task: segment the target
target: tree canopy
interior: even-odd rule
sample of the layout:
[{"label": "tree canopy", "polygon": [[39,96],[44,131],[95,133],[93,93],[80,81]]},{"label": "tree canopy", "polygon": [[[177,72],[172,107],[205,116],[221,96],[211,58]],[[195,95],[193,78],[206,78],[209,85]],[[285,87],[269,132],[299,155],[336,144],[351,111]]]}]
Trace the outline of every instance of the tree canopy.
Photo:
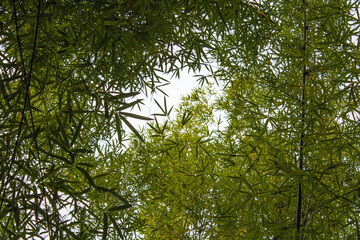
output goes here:
[{"label": "tree canopy", "polygon": [[[93,1],[11,0],[0,3],[0,76],[0,157],[0,238],[5,239],[325,239],[360,239],[359,217],[359,66],[359,1],[325,0],[249,1],[97,0]],[[205,70],[210,74],[198,77],[199,85],[175,110],[176,114],[170,118],[170,106],[158,104],[160,112],[151,118],[132,113],[132,109],[141,104],[140,93],[165,92],[160,88],[170,82],[165,76],[181,78],[181,70],[196,71]],[[133,119],[149,120],[147,129],[140,130],[133,127]],[[215,93],[211,81],[223,88],[219,95]]]}]

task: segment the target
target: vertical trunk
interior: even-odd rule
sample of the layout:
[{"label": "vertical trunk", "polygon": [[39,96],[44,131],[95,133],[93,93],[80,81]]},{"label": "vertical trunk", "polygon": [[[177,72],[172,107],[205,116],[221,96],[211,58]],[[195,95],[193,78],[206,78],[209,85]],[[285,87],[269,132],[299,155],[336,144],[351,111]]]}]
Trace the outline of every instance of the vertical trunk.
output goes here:
[{"label": "vertical trunk", "polygon": [[[303,46],[304,62],[302,74],[302,84],[303,86],[301,98],[301,102],[302,106],[300,120],[301,118],[301,128],[299,148],[299,156],[298,167],[300,171],[303,170],[304,164],[304,147],[305,141],[304,143],[305,127],[305,107],[306,99],[305,100],[306,81],[307,70],[306,63],[306,52],[307,46],[306,42],[307,34],[306,11],[306,5],[304,5],[304,14],[303,37]],[[298,181],[297,207],[297,216],[296,220],[297,234],[297,239],[302,239],[301,235],[302,221],[302,189],[301,176],[299,176]]]}]

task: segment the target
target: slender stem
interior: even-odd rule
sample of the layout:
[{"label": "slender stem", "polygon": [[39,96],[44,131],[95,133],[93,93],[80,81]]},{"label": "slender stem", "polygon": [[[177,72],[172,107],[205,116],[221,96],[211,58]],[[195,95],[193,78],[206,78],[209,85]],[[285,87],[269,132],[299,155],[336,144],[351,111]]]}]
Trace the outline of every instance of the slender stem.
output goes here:
[{"label": "slender stem", "polygon": [[357,219],[356,214],[354,214],[355,219],[356,223],[356,228],[357,232],[356,230],[357,234],[357,239],[360,240],[360,235],[359,224],[358,217]]},{"label": "slender stem", "polygon": [[[23,55],[20,37],[19,33],[19,29],[17,17],[16,2],[17,1],[13,0],[13,7],[15,23],[17,42],[18,44],[21,61],[22,68],[26,90],[25,96],[24,103],[21,113],[21,118],[19,127],[15,143],[14,150],[10,159],[10,163],[7,172],[6,176],[2,179],[0,189],[0,193],[2,194],[0,202],[0,210],[2,207],[4,202],[7,189],[7,186],[10,180],[11,176],[11,170],[14,164],[18,147],[23,124],[25,117],[25,113],[27,105],[29,90],[30,85],[27,76]],[[19,85],[21,88],[20,84]]]},{"label": "slender stem", "polygon": [[[298,166],[299,170],[303,170],[304,166],[304,149],[305,141],[304,143],[305,128],[304,130],[305,122],[305,100],[306,80],[307,70],[306,63],[306,59],[305,59],[304,63],[302,77],[302,84],[303,86],[301,100],[302,105],[301,116],[301,131],[299,147],[299,164]],[[302,215],[302,199],[303,201],[302,191],[301,176],[299,176],[298,183],[298,188],[297,211],[297,216],[296,220],[297,232],[297,239],[301,239]],[[307,46],[306,43],[307,33],[306,12],[306,8],[304,11],[304,23],[303,28],[304,26],[303,35],[303,46],[304,58],[306,58],[306,51]]]},{"label": "slender stem", "polygon": [[[33,71],[33,66],[35,59],[36,49],[36,45],[38,37],[40,17],[40,6],[41,0],[38,0],[37,13],[36,26],[31,58],[30,62],[29,75],[27,75],[20,36],[19,31],[18,19],[17,18],[16,0],[12,0],[14,14],[16,34],[19,51],[26,90],[23,107],[21,113],[21,119],[16,139],[13,153],[10,159],[10,163],[9,167],[7,171],[6,178],[4,177],[1,182],[0,191],[1,196],[0,205],[0,210],[2,207],[4,202],[8,184],[11,178],[11,171],[14,164],[20,143],[20,137],[25,117],[26,109],[28,106],[30,113],[30,117],[34,138],[36,150],[36,154],[39,161],[40,166],[40,170],[42,173],[38,143],[36,135],[36,130],[33,116],[30,99],[30,87],[31,79]],[[50,221],[47,214],[47,224],[50,229]],[[42,184],[42,189],[44,194],[45,188]],[[44,206],[47,206],[46,202]]]}]

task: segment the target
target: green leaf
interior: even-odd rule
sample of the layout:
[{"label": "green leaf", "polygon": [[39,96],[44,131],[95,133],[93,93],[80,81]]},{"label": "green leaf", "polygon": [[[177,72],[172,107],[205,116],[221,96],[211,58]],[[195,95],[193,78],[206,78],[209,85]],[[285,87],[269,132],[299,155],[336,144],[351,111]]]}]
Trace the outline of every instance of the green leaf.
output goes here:
[{"label": "green leaf", "polygon": [[181,122],[182,126],[186,125],[191,119],[193,116],[191,112],[184,112],[184,114],[182,116]]},{"label": "green leaf", "polygon": [[107,192],[111,193],[112,195],[126,204],[130,204],[129,203],[126,199],[116,192],[115,191],[114,189],[109,189],[104,187],[98,186],[95,187],[95,188],[100,191]]},{"label": "green leaf", "polygon": [[128,122],[126,118],[120,115],[119,117],[121,118],[121,119],[131,130],[138,138],[139,139],[143,142],[144,142],[144,139],[143,138],[133,126],[132,126],[130,122]]},{"label": "green leaf", "polygon": [[94,165],[87,163],[75,163],[78,165],[92,168],[94,167]]},{"label": "green leaf", "polygon": [[154,119],[150,118],[134,114],[125,112],[119,112],[119,114],[123,115],[137,119],[141,120],[145,120],[150,121],[148,120],[152,120]]},{"label": "green leaf", "polygon": [[95,183],[89,173],[84,169],[79,166],[76,166],[76,167],[85,177],[91,186],[96,187]]},{"label": "green leaf", "polygon": [[118,237],[119,235],[121,239],[124,240],[124,237],[120,228],[118,224],[114,218],[110,215],[109,216],[110,220],[115,228],[116,231],[118,235]]},{"label": "green leaf", "polygon": [[110,96],[109,98],[114,99],[122,99],[136,96],[140,94],[140,92],[131,92],[129,93],[117,93]]},{"label": "green leaf", "polygon": [[56,114],[55,116],[58,123],[58,126],[60,130],[60,132],[63,138],[63,141],[61,141],[68,150],[70,146],[69,145],[69,141],[68,136],[64,127],[64,125],[61,121],[59,117]]},{"label": "green leaf", "polygon": [[81,128],[83,124],[84,118],[81,118],[81,120],[79,122],[78,126],[77,126],[74,134],[70,144],[70,147],[74,145],[74,144],[78,138],[79,137]]},{"label": "green leaf", "polygon": [[118,114],[116,112],[115,115],[115,121],[116,129],[118,137],[119,142],[122,142],[122,125]]},{"label": "green leaf", "polygon": [[121,111],[132,107],[142,102],[142,99],[139,99],[130,103],[121,103],[124,105],[116,110]]},{"label": "green leaf", "polygon": [[107,239],[108,229],[108,216],[106,212],[104,212],[103,217],[103,229],[102,240],[106,240]]},{"label": "green leaf", "polygon": [[109,112],[108,103],[106,99],[104,101],[105,118],[109,118],[110,117]]},{"label": "green leaf", "polygon": [[64,143],[62,140],[58,140],[49,136],[48,138],[53,142],[57,144],[60,148],[69,153],[70,153],[70,151],[69,147],[65,144]]},{"label": "green leaf", "polygon": [[60,156],[59,156],[55,154],[50,153],[41,148],[38,148],[39,150],[40,151],[51,157],[58,159],[66,163],[66,164],[73,165],[73,162],[64,157]]},{"label": "green leaf", "polygon": [[132,205],[130,204],[124,204],[126,205],[122,205],[111,207],[108,209],[109,212],[114,211],[118,211],[132,207]]},{"label": "green leaf", "polygon": [[94,153],[94,151],[87,149],[80,149],[74,148],[76,149],[72,149],[71,152],[74,154],[84,153],[91,154],[89,153]]}]

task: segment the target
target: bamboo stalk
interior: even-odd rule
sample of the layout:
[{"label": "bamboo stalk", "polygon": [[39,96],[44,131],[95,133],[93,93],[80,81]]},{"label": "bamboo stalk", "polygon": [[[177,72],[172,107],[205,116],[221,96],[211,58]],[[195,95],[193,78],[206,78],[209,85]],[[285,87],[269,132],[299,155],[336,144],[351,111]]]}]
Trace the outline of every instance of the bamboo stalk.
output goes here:
[{"label": "bamboo stalk", "polygon": [[[305,104],[306,98],[305,100],[306,80],[307,70],[306,63],[306,59],[305,59],[303,68],[302,77],[302,84],[304,87],[302,88],[302,92],[301,101],[302,107],[300,119],[301,119],[301,131],[299,147],[299,158],[298,167],[300,171],[303,170],[304,166],[304,147],[305,143],[304,139],[305,131],[304,125],[305,127]],[[299,176],[298,183],[297,209],[296,225],[297,229],[297,239],[301,239],[302,217],[302,199],[303,201],[302,191],[301,176]],[[304,4],[304,13],[303,46],[304,58],[306,58],[306,52],[307,46],[306,42],[307,36],[307,30],[306,11],[306,7]]]}]

